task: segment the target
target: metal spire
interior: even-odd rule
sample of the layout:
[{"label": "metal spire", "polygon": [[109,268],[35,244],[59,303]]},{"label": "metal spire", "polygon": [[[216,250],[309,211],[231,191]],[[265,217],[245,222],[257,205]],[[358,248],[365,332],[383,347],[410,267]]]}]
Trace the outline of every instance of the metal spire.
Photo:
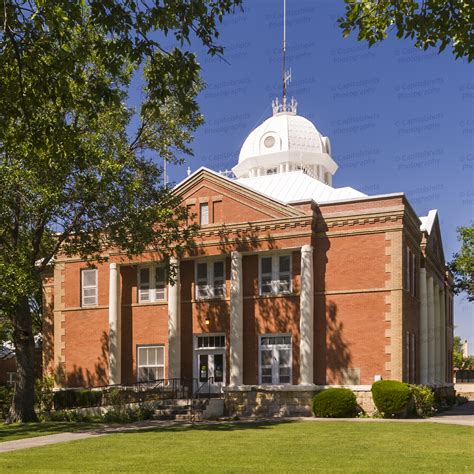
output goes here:
[{"label": "metal spire", "polygon": [[286,0],[283,0],[283,32],[282,55],[282,104],[280,104],[277,97],[272,103],[272,108],[274,114],[282,112],[291,112],[296,114],[297,102],[293,97],[289,106],[287,106],[287,86],[291,81],[291,68],[287,72],[286,67]]}]

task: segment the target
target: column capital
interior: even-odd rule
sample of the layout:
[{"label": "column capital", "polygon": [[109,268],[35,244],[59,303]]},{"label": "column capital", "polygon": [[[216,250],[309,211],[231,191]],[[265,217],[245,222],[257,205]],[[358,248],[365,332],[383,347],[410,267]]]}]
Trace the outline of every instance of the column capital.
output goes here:
[{"label": "column capital", "polygon": [[115,262],[111,262],[109,266],[111,270],[112,269],[116,269],[118,268],[118,264]]},{"label": "column capital", "polygon": [[301,252],[304,253],[313,253],[313,246],[311,245],[303,245],[301,248]]}]

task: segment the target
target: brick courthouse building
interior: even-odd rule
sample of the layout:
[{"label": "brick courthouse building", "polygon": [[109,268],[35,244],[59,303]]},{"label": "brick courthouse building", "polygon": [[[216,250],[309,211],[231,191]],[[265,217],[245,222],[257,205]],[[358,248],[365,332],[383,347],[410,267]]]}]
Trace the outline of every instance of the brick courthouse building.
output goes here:
[{"label": "brick courthouse building", "polygon": [[442,386],[451,383],[453,324],[452,299],[436,210],[418,218],[403,193],[369,196],[350,188],[332,188],[332,178],[337,169],[328,138],[321,135],[310,121],[296,114],[296,102],[286,105],[273,103],[273,115],[250,133],[241,149],[234,180],[205,168],[197,170],[174,188],[201,225],[195,252],[176,263],[179,268],[176,285],[167,284],[163,269],[152,253],[130,261],[118,253],[110,253],[108,262],[91,268],[77,258],[57,258],[50,274],[45,276],[46,313],[44,331],[44,370],[55,373],[57,386],[68,387],[127,384],[150,379],[193,378],[218,390],[223,386],[232,411],[242,412],[268,398],[311,393],[320,386],[345,385],[361,391],[369,390],[372,382],[381,378]]}]

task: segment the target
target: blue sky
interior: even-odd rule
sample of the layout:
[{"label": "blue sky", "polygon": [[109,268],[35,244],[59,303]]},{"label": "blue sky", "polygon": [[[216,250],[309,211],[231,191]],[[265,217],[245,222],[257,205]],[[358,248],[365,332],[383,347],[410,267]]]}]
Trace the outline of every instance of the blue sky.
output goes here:
[{"label": "blue sky", "polygon": [[[343,0],[287,0],[287,65],[292,71],[292,81],[287,92],[299,101],[298,113],[313,121],[320,132],[331,139],[333,157],[340,166],[333,183],[335,187],[351,186],[370,195],[404,191],[419,215],[424,215],[431,209],[439,209],[446,260],[458,248],[455,228],[473,221],[474,196],[473,178],[474,172],[474,79],[472,66],[463,60],[455,60],[448,49],[439,56],[436,50],[421,51],[414,48],[411,42],[392,38],[373,48],[357,41],[355,35],[343,39],[335,19],[344,12]],[[220,41],[226,48],[225,61],[206,56],[203,48],[196,48],[207,86],[198,99],[206,122],[198,131],[193,146],[196,155],[184,165],[172,167],[168,173],[172,182],[185,178],[187,165],[193,170],[203,165],[216,170],[230,169],[236,163],[241,145],[250,131],[271,114],[271,99],[281,95],[282,0],[246,0],[244,4],[244,12],[226,19],[222,25]],[[455,333],[470,341],[470,351],[474,353],[474,308],[463,296],[455,299]]]}]

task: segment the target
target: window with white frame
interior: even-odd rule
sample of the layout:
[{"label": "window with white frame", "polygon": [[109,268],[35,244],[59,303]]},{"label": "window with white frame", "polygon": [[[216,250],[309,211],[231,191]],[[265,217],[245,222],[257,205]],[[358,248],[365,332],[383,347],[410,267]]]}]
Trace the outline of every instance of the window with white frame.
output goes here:
[{"label": "window with white frame", "polygon": [[260,384],[291,384],[292,376],[292,343],[290,335],[261,335],[259,343],[259,374]]},{"label": "window with white frame", "polygon": [[196,267],[196,299],[221,298],[225,298],[225,266],[223,260],[214,260],[216,261],[204,262],[197,262]]},{"label": "window with white frame", "polygon": [[147,266],[142,266],[138,268],[138,302],[140,303],[160,301],[166,301],[166,276],[165,267],[158,265],[149,265]]},{"label": "window with white frame", "polygon": [[15,383],[17,379],[17,373],[15,372],[7,372],[7,376],[6,385],[9,386],[13,386]]},{"label": "window with white frame", "polygon": [[81,269],[81,306],[94,306],[98,304],[98,285],[97,281],[98,273],[97,269]]},{"label": "window with white frame", "polygon": [[292,291],[291,278],[291,256],[287,254],[283,255],[278,254],[274,255],[266,255],[260,257],[260,293],[263,295],[272,295],[289,293]]},{"label": "window with white frame", "polygon": [[200,225],[204,225],[209,224],[209,208],[208,203],[201,203],[200,206]]},{"label": "window with white frame", "polygon": [[159,380],[165,378],[165,351],[164,346],[160,345],[155,346],[137,346],[137,380],[140,382],[145,382]]},{"label": "window with white frame", "polygon": [[197,349],[208,349],[225,348],[225,335],[201,335],[197,337]]}]

